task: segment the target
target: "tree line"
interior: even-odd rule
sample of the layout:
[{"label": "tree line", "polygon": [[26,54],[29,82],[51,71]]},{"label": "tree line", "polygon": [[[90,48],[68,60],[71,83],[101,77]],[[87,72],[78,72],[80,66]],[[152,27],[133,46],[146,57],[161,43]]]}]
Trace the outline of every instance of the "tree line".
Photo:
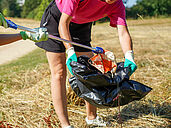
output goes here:
[{"label": "tree line", "polygon": [[170,16],[171,14],[171,0],[137,0],[137,1],[136,5],[132,6],[134,7],[128,8],[126,10],[127,17],[136,18],[140,15],[144,17],[151,17],[166,16]]},{"label": "tree line", "polygon": [[[15,17],[28,18],[40,20],[44,12],[44,11],[48,5],[52,0],[25,0],[25,2],[23,6],[20,6],[17,2],[17,0],[0,0],[0,12],[2,12],[5,16],[10,17]],[[171,14],[171,0],[137,0],[137,2],[134,6],[130,8],[126,8],[126,13],[127,17],[132,18],[138,18],[138,15],[140,15],[144,17],[148,16],[151,17],[155,17],[163,15],[166,16],[170,16]],[[130,0],[123,0],[124,4],[125,4]]]},{"label": "tree line", "polygon": [[14,17],[27,18],[40,20],[44,12],[44,11],[49,4],[52,0],[25,0],[25,1],[24,5],[20,6],[17,2],[17,0],[0,0],[0,12],[4,13],[2,14],[8,17]]}]

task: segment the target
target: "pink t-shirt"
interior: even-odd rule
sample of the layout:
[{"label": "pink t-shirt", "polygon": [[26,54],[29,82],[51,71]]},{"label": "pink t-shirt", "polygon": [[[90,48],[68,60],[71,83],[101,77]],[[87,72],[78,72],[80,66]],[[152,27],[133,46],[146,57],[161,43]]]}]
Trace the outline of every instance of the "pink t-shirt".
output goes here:
[{"label": "pink t-shirt", "polygon": [[72,16],[72,20],[71,21],[78,24],[86,23],[96,21],[104,17],[108,16],[110,19],[110,24],[112,27],[116,27],[116,25],[122,25],[126,26],[125,10],[125,6],[123,4],[122,0],[118,0],[112,4],[108,4],[99,0],[55,0],[57,6],[60,11],[69,15]]}]

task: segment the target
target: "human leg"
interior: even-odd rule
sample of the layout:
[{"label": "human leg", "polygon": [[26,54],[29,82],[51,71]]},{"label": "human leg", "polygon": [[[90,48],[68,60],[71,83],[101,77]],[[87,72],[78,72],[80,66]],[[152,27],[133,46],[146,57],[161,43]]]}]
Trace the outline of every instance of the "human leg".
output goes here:
[{"label": "human leg", "polygon": [[[90,102],[85,101],[86,105],[86,110],[87,118],[90,120],[92,120],[96,118],[97,114],[96,115],[97,108],[89,103]],[[85,55],[89,57],[90,59],[93,55],[93,53],[91,52],[76,52],[77,56],[78,57],[82,55]]]},{"label": "human leg", "polygon": [[[94,125],[106,127],[106,126],[108,123],[109,122],[104,122],[104,120],[97,115],[97,108],[89,103],[90,102],[85,101],[86,105],[86,110],[87,118],[86,116],[85,120],[88,125]],[[82,55],[85,55],[89,57],[89,58],[93,57],[93,53],[91,52],[76,52],[76,53],[78,57]]]},{"label": "human leg", "polygon": [[53,103],[56,113],[57,114],[60,121],[62,127],[65,127],[70,125],[69,123],[67,111],[67,106],[66,89],[66,63],[65,65],[66,60],[65,53],[60,53],[46,52],[46,54],[48,61],[51,73],[51,90]]}]

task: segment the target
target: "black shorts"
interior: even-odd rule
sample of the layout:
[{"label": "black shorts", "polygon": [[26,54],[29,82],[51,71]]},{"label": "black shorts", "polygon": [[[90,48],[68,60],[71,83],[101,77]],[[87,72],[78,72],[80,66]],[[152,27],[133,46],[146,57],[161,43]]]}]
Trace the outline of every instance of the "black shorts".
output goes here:
[{"label": "black shorts", "polygon": [[[41,22],[40,27],[46,27],[49,34],[60,37],[59,35],[58,28],[60,18],[61,14],[61,13],[57,7],[55,0],[53,0],[46,9],[42,17],[42,18]],[[91,46],[90,41],[91,43],[91,31],[92,23],[78,24],[71,22],[69,27],[71,36],[73,42],[79,43],[88,46],[92,47]],[[65,52],[65,47],[61,41],[59,41],[52,39],[48,39],[47,41],[37,42],[36,45],[41,48],[42,48],[47,51],[52,52],[58,53]],[[78,52],[87,52],[91,51],[91,50],[83,48],[78,46],[74,46],[75,51]]]}]

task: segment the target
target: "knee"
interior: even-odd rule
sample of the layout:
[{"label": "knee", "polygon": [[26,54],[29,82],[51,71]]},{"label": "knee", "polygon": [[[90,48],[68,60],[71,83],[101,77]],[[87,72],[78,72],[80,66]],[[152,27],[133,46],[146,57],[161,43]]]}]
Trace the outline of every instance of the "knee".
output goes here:
[{"label": "knee", "polygon": [[51,70],[51,75],[53,79],[62,79],[66,78],[66,70],[64,69],[60,69],[52,71]]}]

